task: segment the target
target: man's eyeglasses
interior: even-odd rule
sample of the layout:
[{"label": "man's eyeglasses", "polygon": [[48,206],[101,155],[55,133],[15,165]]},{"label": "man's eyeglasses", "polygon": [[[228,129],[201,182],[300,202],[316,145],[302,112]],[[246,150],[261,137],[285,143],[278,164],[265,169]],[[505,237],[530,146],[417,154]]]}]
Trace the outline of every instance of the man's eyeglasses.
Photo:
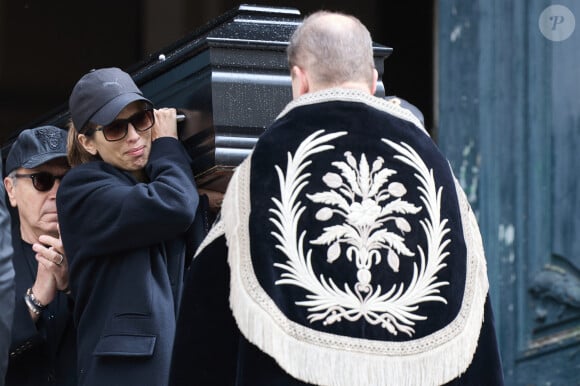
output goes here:
[{"label": "man's eyeglasses", "polygon": [[18,178],[32,178],[32,183],[35,189],[41,192],[45,192],[51,190],[54,185],[56,180],[62,180],[63,175],[56,176],[48,172],[42,171],[44,172],[40,172],[28,174],[20,174],[16,173],[11,176]]},{"label": "man's eyeglasses", "polygon": [[150,129],[155,124],[155,119],[153,109],[147,109],[136,113],[127,119],[117,119],[108,125],[94,129],[96,131],[102,131],[104,136],[107,141],[119,141],[126,137],[128,130],[128,125],[129,123],[134,127],[136,131],[142,132]]}]

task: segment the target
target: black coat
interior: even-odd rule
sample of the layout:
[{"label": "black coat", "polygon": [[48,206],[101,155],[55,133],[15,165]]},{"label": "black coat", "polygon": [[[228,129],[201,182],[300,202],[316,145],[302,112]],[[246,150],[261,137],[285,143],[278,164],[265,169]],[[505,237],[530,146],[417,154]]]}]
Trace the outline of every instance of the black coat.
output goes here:
[{"label": "black coat", "polygon": [[46,385],[71,386],[76,385],[76,354],[75,333],[72,317],[72,299],[60,292],[41,314],[36,324],[32,320],[28,308],[24,300],[24,295],[28,288],[32,287],[36,277],[38,263],[34,257],[35,253],[31,245],[21,240],[18,227],[14,227],[15,231],[13,237],[15,278],[16,288],[15,309],[8,369],[6,379],[6,386],[39,386]]},{"label": "black coat", "polygon": [[57,197],[57,204],[62,238],[70,266],[70,283],[75,302],[74,318],[78,329],[78,363],[79,385],[150,385],[161,386],[167,383],[174,335],[175,319],[181,294],[188,231],[192,226],[199,200],[189,162],[189,158],[181,144],[173,138],[160,138],[152,143],[150,158],[145,170],[150,182],[140,183],[130,174],[101,161],[87,163],[73,168],[62,181]]},{"label": "black coat", "polygon": [[[10,221],[11,217],[8,209],[4,185],[0,183],[0,285],[0,303],[2,306],[2,312],[0,312],[0,385],[3,385],[3,381],[7,370],[9,349],[11,338],[11,328],[13,320],[14,304],[14,272],[12,260],[13,252]],[[2,170],[2,158],[0,153],[0,170]]]},{"label": "black coat", "polygon": [[192,263],[186,282],[178,324],[171,381],[173,385],[233,386],[364,385],[502,385],[503,381],[488,293],[488,283],[484,252],[474,215],[448,164],[415,115],[404,109],[360,91],[333,89],[306,95],[292,102],[260,137],[251,154],[237,169],[225,194],[220,221],[213,227]]}]

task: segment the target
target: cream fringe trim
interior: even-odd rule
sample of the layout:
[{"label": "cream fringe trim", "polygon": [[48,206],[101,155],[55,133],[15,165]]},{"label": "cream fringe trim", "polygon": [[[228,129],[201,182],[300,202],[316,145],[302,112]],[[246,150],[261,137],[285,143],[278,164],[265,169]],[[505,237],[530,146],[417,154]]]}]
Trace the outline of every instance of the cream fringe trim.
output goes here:
[{"label": "cream fringe trim", "polygon": [[[295,378],[312,384],[334,386],[412,386],[440,385],[456,378],[468,368],[475,352],[484,314],[484,305],[488,289],[488,284],[483,246],[475,218],[465,196],[458,183],[456,183],[468,253],[466,288],[461,309],[457,317],[450,325],[435,334],[438,338],[430,341],[428,337],[415,341],[378,343],[385,350],[377,349],[377,342],[334,335],[313,330],[288,320],[280,311],[259,285],[251,266],[248,232],[249,206],[250,156],[238,168],[231,181],[223,203],[224,224],[229,247],[228,259],[231,271],[231,283],[230,304],[239,329],[247,339],[276,360],[281,367]],[[400,354],[406,347],[411,347],[412,354]]]}]

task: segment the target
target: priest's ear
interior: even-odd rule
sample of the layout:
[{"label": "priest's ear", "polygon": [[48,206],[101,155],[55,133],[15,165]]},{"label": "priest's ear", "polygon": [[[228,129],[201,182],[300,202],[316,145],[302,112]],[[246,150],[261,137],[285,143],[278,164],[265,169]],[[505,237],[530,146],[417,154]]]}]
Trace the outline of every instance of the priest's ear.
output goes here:
[{"label": "priest's ear", "polygon": [[309,92],[310,88],[308,77],[303,69],[296,65],[291,67],[292,90],[292,94],[294,99],[295,99]]},{"label": "priest's ear", "polygon": [[376,69],[373,69],[373,75],[370,92],[372,96],[373,95],[376,93],[376,92],[378,80],[378,73]]}]

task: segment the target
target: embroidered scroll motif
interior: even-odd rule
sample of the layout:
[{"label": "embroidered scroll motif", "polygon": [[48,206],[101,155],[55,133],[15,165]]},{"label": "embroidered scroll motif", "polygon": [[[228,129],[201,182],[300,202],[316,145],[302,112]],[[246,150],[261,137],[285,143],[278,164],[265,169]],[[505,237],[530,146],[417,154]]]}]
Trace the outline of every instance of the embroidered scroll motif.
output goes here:
[{"label": "embroidered scroll motif", "polygon": [[[437,189],[432,172],[414,150],[405,143],[397,144],[384,138],[383,141],[398,153],[393,157],[415,169],[423,207],[419,207],[403,199],[408,190],[402,183],[388,180],[398,172],[383,167],[384,159],[378,156],[369,167],[365,154],[361,154],[359,163],[351,152],[344,153],[347,162],[339,161],[331,163],[340,173],[328,172],[323,177],[323,182],[330,190],[306,196],[313,202],[324,206],[316,212],[316,219],[325,222],[338,215],[344,219],[343,224],[326,227],[321,235],[310,243],[317,245],[327,245],[326,262],[331,264],[343,255],[356,266],[357,281],[352,288],[345,282],[343,290],[329,277],[315,273],[312,264],[312,249],[305,250],[306,230],[299,232],[298,220],[306,208],[297,198],[308,182],[310,175],[305,169],[313,162],[308,158],[317,153],[333,149],[329,142],[348,133],[342,132],[325,134],[322,129],[309,136],[298,148],[294,154],[289,153],[285,174],[279,166],[275,166],[280,186],[280,198],[272,198],[275,207],[269,210],[273,215],[270,219],[278,231],[271,233],[278,241],[277,247],[288,259],[283,263],[274,263],[282,272],[275,285],[294,285],[308,291],[307,299],[296,304],[308,308],[310,323],[321,321],[325,326],[345,320],[353,322],[362,318],[370,324],[379,325],[395,335],[401,332],[413,337],[416,322],[428,319],[418,312],[422,303],[432,301],[448,303],[441,295],[439,288],[450,283],[437,280],[437,273],[446,266],[444,261],[448,254],[444,249],[451,241],[444,236],[450,231],[446,226],[447,220],[439,218],[442,188]],[[399,272],[400,258],[419,258],[413,264],[413,276],[407,287],[402,283],[394,283],[388,291],[383,292],[381,285],[372,285],[372,271],[381,260],[382,252],[386,253],[388,266],[395,273]],[[405,243],[404,234],[413,230],[404,216],[417,215],[424,211],[427,216],[419,221],[427,240],[427,252],[418,245],[414,252]],[[346,253],[342,251],[341,245],[346,246]]]}]

